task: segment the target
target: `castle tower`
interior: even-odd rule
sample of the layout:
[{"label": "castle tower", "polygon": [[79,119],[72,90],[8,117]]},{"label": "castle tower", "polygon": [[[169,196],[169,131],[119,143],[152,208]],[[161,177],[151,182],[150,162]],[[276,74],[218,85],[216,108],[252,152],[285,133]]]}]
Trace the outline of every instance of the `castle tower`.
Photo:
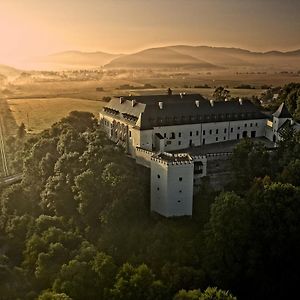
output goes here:
[{"label": "castle tower", "polygon": [[284,123],[288,120],[292,120],[292,116],[288,110],[288,109],[285,104],[286,103],[282,103],[279,107],[275,113],[273,113],[273,126],[272,124],[273,130],[273,141],[276,142],[280,137],[278,131]]},{"label": "castle tower", "polygon": [[151,158],[151,211],[154,211],[166,217],[192,215],[193,197],[193,190],[194,164],[191,157],[186,154],[179,154],[178,156],[166,153],[162,153]]}]

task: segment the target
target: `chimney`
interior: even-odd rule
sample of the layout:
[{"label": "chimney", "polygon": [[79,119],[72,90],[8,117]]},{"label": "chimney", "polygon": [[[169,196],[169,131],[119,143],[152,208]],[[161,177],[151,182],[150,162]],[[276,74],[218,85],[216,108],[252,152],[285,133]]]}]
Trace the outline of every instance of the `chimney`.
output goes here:
[{"label": "chimney", "polygon": [[132,100],[131,103],[132,101],[132,107],[133,107],[137,104],[136,100]]},{"label": "chimney", "polygon": [[242,105],[243,105],[243,102],[242,98],[239,98],[239,104]]},{"label": "chimney", "polygon": [[163,107],[163,102],[158,102],[159,107],[162,111]]},{"label": "chimney", "polygon": [[211,107],[214,107],[214,100],[210,100],[210,103]]},{"label": "chimney", "polygon": [[168,96],[172,96],[172,91],[169,87],[167,92],[168,94]]},{"label": "chimney", "polygon": [[121,97],[118,99],[120,100],[120,104],[124,103],[124,99],[125,98]]},{"label": "chimney", "polygon": [[196,100],[195,103],[198,108],[200,105],[200,101],[198,100]]},{"label": "chimney", "polygon": [[225,98],[225,102],[229,101],[227,100],[229,99]]},{"label": "chimney", "polygon": [[183,93],[180,93],[181,100],[183,97]]}]

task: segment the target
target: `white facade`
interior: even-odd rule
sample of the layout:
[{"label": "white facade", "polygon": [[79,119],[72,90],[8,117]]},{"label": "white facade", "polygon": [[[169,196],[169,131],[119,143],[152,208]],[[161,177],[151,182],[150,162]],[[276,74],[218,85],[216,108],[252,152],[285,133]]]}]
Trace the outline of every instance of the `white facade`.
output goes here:
[{"label": "white facade", "polygon": [[[175,216],[192,215],[193,205],[193,187],[201,182],[201,178],[207,175],[207,157],[203,155],[190,155],[184,152],[188,149],[201,148],[201,146],[216,143],[238,140],[247,137],[251,138],[264,137],[275,142],[279,139],[279,130],[286,120],[290,120],[286,109],[283,105],[270,119],[261,113],[260,117],[218,121],[177,124],[169,124],[161,126],[150,126],[141,129],[145,117],[147,104],[153,108],[153,104],[138,103],[134,100],[127,102],[120,98],[120,104],[110,105],[109,110],[100,112],[100,123],[107,134],[112,140],[124,146],[128,154],[135,158],[137,163],[151,169],[151,210],[167,217]],[[241,109],[243,116],[248,115],[240,101],[239,106],[235,105],[235,109]],[[160,108],[156,108],[160,114],[165,107],[163,102],[158,102]],[[202,104],[196,102],[196,107],[200,109]],[[127,113],[121,111],[123,103]],[[177,154],[171,153],[175,150]]]}]

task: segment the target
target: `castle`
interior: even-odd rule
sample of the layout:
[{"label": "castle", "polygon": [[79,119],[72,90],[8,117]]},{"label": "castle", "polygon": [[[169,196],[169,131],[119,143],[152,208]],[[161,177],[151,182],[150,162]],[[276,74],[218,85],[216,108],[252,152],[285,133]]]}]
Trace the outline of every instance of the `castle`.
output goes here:
[{"label": "castle", "polygon": [[277,111],[272,115],[268,115],[262,112],[250,101],[244,100],[216,102],[212,100],[208,100],[198,94],[188,94],[182,93],[175,95],[169,88],[168,95],[126,96],[112,99],[100,113],[100,123],[104,130],[111,140],[125,148],[127,153],[138,163],[151,169],[151,210],[167,217],[176,216],[192,215],[193,203],[193,194],[203,177],[207,175],[207,165],[209,160],[219,156],[229,155],[237,141],[245,137],[254,138],[273,145],[280,139],[280,129],[286,124],[295,125],[285,105],[281,104]]}]

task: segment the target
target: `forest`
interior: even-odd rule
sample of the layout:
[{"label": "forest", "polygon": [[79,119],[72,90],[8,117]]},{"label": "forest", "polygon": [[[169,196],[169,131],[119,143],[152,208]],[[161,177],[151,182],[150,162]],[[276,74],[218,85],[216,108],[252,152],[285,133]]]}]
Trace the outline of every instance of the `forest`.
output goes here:
[{"label": "forest", "polygon": [[[96,300],[183,300],[286,299],[297,293],[300,273],[300,135],[287,125],[282,132],[282,138],[276,150],[271,151],[248,139],[243,139],[235,148],[231,160],[232,176],[230,184],[221,192],[215,191],[208,180],[204,180],[194,200],[193,217],[186,217],[166,219],[149,211],[149,170],[138,165],[130,158],[126,156],[123,149],[110,142],[97,125],[97,121],[91,113],[75,111],[40,134],[28,138],[24,132],[24,128],[20,128],[18,135],[8,141],[12,166],[16,172],[23,172],[22,182],[8,187],[1,187],[0,212],[0,299],[77,300],[87,299]],[[293,114],[298,117],[300,109],[300,87],[296,84],[286,86],[280,93],[279,101],[285,101]]]}]

